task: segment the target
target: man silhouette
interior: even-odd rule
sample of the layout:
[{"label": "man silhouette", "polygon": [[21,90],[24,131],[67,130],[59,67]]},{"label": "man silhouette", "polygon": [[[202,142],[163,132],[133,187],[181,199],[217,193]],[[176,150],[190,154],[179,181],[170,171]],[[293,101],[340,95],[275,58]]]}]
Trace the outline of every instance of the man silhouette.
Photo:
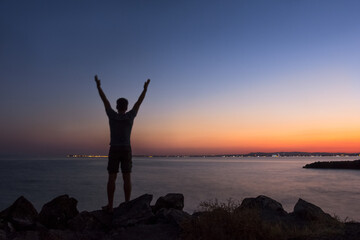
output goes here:
[{"label": "man silhouette", "polygon": [[136,116],[141,104],[145,97],[150,80],[149,78],[145,83],[143,90],[139,98],[130,111],[126,112],[128,107],[128,101],[124,98],[118,98],[116,108],[117,112],[113,110],[101,87],[101,83],[96,74],[95,76],[95,80],[99,94],[104,104],[107,116],[108,116],[110,128],[110,148],[108,158],[108,164],[107,168],[109,176],[108,175],[107,190],[108,204],[102,208],[109,212],[113,212],[113,203],[115,188],[115,183],[119,169],[119,164],[121,164],[121,168],[123,180],[123,186],[126,203],[130,200],[131,192],[131,180],[132,158],[132,154],[130,142],[130,137],[134,119]]}]

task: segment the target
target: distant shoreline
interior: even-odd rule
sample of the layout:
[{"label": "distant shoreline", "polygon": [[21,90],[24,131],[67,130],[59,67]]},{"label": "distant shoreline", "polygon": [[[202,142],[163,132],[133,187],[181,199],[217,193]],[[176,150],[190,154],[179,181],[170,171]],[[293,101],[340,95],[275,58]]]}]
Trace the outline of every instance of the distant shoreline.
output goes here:
[{"label": "distant shoreline", "polygon": [[[216,157],[216,158],[223,157],[275,157],[273,158],[282,157],[355,157],[359,157],[360,153],[339,153],[317,152],[268,152],[270,153],[262,152],[253,152],[246,154],[203,154],[205,155],[198,154],[194,154],[186,155],[188,154],[180,155],[134,155],[134,157],[146,157],[150,158],[155,157],[159,158],[164,157],[198,157],[202,158],[207,157],[205,158]],[[65,157],[72,158],[103,158],[108,157],[107,155],[95,154],[69,154]]]}]

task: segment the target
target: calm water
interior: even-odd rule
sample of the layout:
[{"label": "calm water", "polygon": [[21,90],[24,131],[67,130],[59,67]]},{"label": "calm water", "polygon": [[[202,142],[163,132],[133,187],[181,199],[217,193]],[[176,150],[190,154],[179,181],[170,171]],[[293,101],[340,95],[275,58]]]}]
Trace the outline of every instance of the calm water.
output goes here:
[{"label": "calm water", "polygon": [[[153,204],[158,197],[170,192],[179,192],[185,194],[185,210],[191,213],[196,209],[200,201],[216,199],[225,201],[229,198],[240,200],[246,197],[255,197],[259,195],[266,195],[280,202],[287,211],[292,211],[298,198],[302,198],[319,206],[325,211],[331,214],[335,214],[342,219],[349,218],[360,222],[360,204],[360,171],[350,170],[321,170],[303,169],[302,166],[308,163],[316,161],[329,161],[352,160],[356,158],[335,158],[323,157],[321,158],[134,158],[133,177],[133,198],[145,193],[154,194]],[[106,165],[107,159],[65,159],[29,160],[0,160],[0,210],[6,208],[18,197],[22,195],[29,199],[39,211],[42,205],[57,196],[66,193],[79,200],[78,210],[96,210],[106,203],[106,192],[105,188],[107,178]],[[119,178],[114,203],[119,204],[123,199],[121,178]]]}]

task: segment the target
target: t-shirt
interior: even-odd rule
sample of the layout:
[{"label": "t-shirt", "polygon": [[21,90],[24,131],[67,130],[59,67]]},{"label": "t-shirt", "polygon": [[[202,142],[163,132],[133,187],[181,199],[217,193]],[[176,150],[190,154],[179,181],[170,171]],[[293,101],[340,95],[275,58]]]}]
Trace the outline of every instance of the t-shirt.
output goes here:
[{"label": "t-shirt", "polygon": [[137,111],[133,110],[128,111],[124,114],[120,114],[114,111],[114,110],[110,108],[105,110],[109,119],[110,131],[110,139],[111,137],[110,145],[113,146],[130,146],[130,137],[134,119],[137,115]]}]

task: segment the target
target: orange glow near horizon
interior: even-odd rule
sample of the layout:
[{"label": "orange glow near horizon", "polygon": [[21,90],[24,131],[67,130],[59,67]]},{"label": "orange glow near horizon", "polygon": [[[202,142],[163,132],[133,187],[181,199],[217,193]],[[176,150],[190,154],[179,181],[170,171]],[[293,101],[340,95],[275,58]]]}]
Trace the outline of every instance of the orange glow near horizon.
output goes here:
[{"label": "orange glow near horizon", "polygon": [[162,131],[156,131],[156,134],[151,134],[152,130],[146,134],[142,135],[140,130],[135,133],[133,137],[133,144],[136,149],[147,149],[147,151],[151,149],[158,153],[170,153],[207,154],[238,153],[261,152],[292,151],[317,152],[360,152],[360,127],[350,126],[341,128],[317,127],[308,128],[289,126],[279,126],[271,128],[261,127],[263,128],[241,128],[235,129],[230,126],[225,127],[221,129],[215,129],[210,127],[205,123],[195,127],[180,128],[168,130],[163,126]]},{"label": "orange glow near horizon", "polygon": [[182,109],[181,114],[177,113],[159,117],[150,115],[136,120],[132,138],[134,149],[140,153],[179,154],[223,154],[258,152],[296,151],[313,152],[360,152],[360,115],[347,103],[355,101],[346,93],[339,93],[336,100],[331,99],[324,103],[316,98],[312,99],[311,103],[302,107],[299,100],[290,102],[291,106],[285,101],[292,98],[284,95],[284,102],[281,102],[281,108],[276,108],[279,104],[279,99],[274,102],[265,102],[261,105],[255,101],[251,101],[255,108],[248,105],[239,105],[239,110],[230,105],[219,108],[212,102],[207,103],[216,109],[222,110],[212,113],[203,102],[197,103],[190,109]]}]

